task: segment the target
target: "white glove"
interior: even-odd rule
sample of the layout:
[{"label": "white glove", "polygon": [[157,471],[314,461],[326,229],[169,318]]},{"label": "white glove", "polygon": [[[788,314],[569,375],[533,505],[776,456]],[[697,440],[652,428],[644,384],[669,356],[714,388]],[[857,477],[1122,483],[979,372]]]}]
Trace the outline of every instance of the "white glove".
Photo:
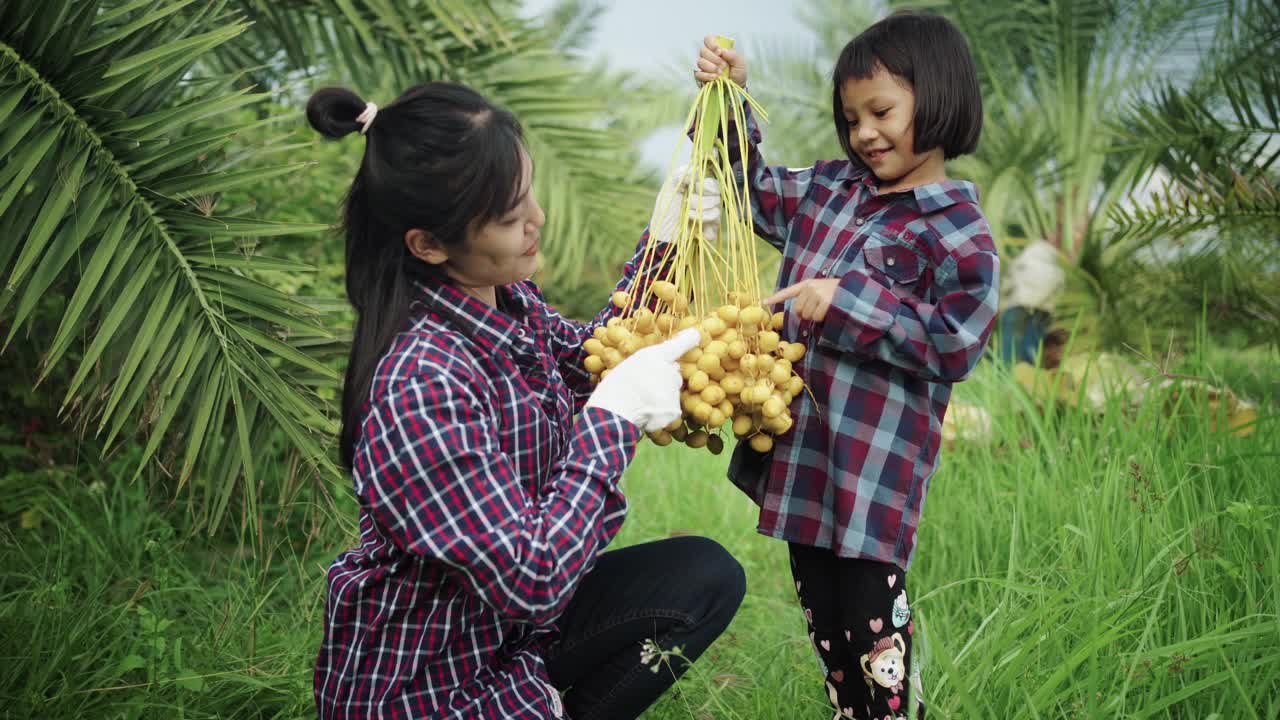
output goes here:
[{"label": "white glove", "polygon": [[[650,223],[651,236],[659,242],[668,243],[675,239],[680,225],[682,209],[693,179],[689,165],[678,168],[666,179],[657,197]],[[718,236],[721,215],[720,210],[720,185],[714,178],[705,177],[695,193],[690,196],[687,216],[692,222],[701,219],[703,234],[708,240],[715,240]]]},{"label": "white glove", "polygon": [[614,413],[639,426],[647,432],[656,432],[682,416],[679,394],[683,379],[679,371],[678,359],[700,343],[700,331],[695,328],[687,328],[669,340],[639,350],[614,367],[601,381],[586,402],[586,407],[597,407]]}]

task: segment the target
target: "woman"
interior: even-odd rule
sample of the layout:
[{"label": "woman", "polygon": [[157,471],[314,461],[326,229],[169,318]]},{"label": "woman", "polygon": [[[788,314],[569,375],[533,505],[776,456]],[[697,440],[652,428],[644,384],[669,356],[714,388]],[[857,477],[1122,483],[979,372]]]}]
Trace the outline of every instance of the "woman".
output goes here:
[{"label": "woman", "polygon": [[[344,384],[341,453],[360,503],[360,545],[338,556],[329,572],[325,631],[315,674],[315,697],[321,718],[635,718],[686,669],[681,662],[656,674],[641,664],[641,643],[648,638],[693,660],[726,628],[745,592],[742,568],[723,548],[706,538],[682,537],[601,553],[620,527],[627,507],[619,481],[643,430],[659,428],[679,416],[677,358],[699,341],[695,330],[631,355],[594,388],[582,367],[581,342],[617,311],[609,306],[589,325],[566,320],[549,307],[529,277],[534,272],[544,216],[531,190],[533,168],[515,117],[464,86],[432,82],[412,88],[380,110],[346,89],[324,88],[312,96],[306,112],[313,127],[331,139],[361,131],[366,141],[364,157],[345,203],[347,291],[358,317]],[[627,265],[619,288],[632,285],[639,256]],[[651,225],[671,228],[675,219],[664,217]]]}]

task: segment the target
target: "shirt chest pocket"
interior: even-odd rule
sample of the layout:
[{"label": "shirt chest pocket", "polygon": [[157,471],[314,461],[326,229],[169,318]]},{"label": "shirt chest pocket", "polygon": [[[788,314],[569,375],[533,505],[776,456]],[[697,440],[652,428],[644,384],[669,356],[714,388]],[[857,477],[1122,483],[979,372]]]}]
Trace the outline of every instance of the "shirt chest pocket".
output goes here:
[{"label": "shirt chest pocket", "polygon": [[872,238],[864,245],[863,252],[864,261],[869,268],[899,284],[915,283],[920,277],[922,269],[922,261],[912,250],[891,240],[882,240],[878,238]]},{"label": "shirt chest pocket", "polygon": [[857,266],[900,297],[913,296],[920,299],[926,299],[931,273],[927,263],[918,250],[914,247],[914,237],[903,236],[884,236],[876,234],[868,238],[862,246],[856,261]]}]

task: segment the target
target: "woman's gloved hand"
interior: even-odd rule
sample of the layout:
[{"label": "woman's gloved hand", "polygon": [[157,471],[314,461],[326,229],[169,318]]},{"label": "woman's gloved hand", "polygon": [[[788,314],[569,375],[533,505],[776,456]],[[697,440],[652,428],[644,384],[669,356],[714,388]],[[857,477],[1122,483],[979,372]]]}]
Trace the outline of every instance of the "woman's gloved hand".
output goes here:
[{"label": "woman's gloved hand", "polygon": [[678,359],[700,343],[700,331],[695,328],[687,328],[665,342],[640,349],[613,368],[601,381],[586,402],[586,407],[597,407],[614,413],[632,422],[647,432],[656,432],[682,416],[679,394],[683,379],[679,371]]},{"label": "woman's gloved hand", "polygon": [[658,242],[669,243],[675,239],[680,226],[681,214],[686,196],[689,201],[687,215],[692,222],[701,219],[703,235],[712,241],[718,237],[721,216],[720,195],[720,186],[717,180],[707,177],[691,192],[690,185],[695,181],[688,165],[677,168],[666,180],[656,199],[649,226],[651,235]]}]

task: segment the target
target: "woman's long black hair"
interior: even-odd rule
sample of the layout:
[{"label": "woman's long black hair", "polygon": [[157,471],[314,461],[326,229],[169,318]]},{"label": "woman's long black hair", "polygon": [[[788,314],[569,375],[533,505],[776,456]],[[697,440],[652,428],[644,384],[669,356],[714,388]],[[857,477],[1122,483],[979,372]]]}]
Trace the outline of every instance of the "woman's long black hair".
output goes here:
[{"label": "woman's long black hair", "polygon": [[[346,289],[357,316],[343,389],[340,452],[343,467],[352,469],[364,405],[368,401],[377,366],[397,334],[407,328],[414,282],[443,282],[443,273],[408,253],[405,232],[420,228],[446,247],[463,247],[468,232],[512,209],[520,189],[522,132],[517,119],[470,88],[451,83],[435,82],[415,86],[378,112],[366,134],[363,160],[346,198],[342,227],[346,238]],[[338,139],[362,128],[356,118],[364,111],[367,103],[351,90],[333,87],[316,90],[307,104],[307,117],[312,127],[328,138]]]}]

